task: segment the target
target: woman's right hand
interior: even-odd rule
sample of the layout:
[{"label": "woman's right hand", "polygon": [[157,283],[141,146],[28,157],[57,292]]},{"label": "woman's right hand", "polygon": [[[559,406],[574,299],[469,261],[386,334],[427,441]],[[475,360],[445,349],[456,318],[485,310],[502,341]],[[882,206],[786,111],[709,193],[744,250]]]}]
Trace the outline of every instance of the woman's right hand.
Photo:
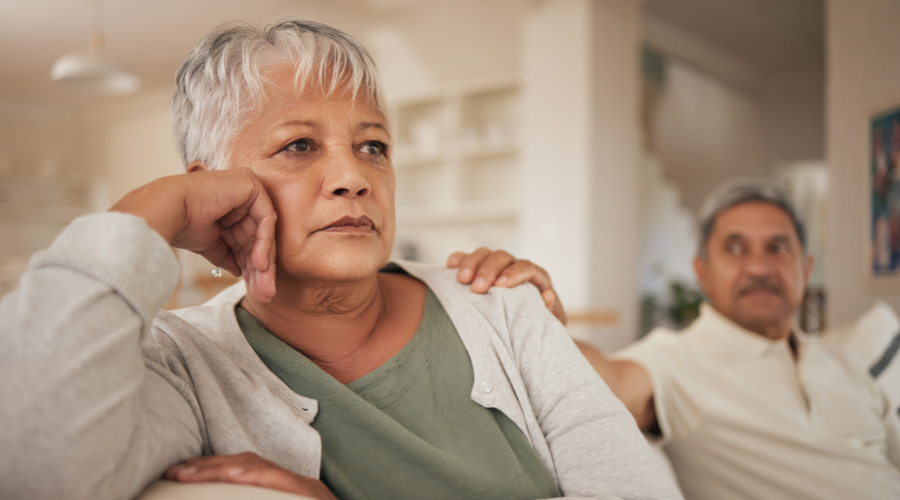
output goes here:
[{"label": "woman's right hand", "polygon": [[318,500],[338,500],[322,481],[295,474],[251,452],[233,455],[219,455],[189,458],[183,463],[169,467],[165,473],[165,479],[186,483],[223,482],[248,485],[279,490]]},{"label": "woman's right hand", "polygon": [[172,246],[198,253],[215,265],[227,270],[236,276],[244,276],[249,291],[255,299],[263,303],[269,302],[275,294],[275,222],[277,217],[270,199],[263,185],[250,169],[240,168],[228,170],[202,171],[160,178],[129,193],[109,210],[133,214],[142,218]]}]

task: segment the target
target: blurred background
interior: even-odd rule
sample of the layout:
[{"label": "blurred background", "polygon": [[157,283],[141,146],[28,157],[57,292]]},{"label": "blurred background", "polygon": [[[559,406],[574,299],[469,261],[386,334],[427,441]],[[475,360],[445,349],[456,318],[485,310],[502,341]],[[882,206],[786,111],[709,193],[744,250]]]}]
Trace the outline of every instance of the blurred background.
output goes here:
[{"label": "blurred background", "polygon": [[[900,102],[900,2],[894,0],[106,0],[1,0],[0,17],[0,293],[13,290],[31,255],[47,245],[73,217],[105,209],[127,192],[155,178],[183,172],[172,138],[168,108],[176,68],[201,37],[220,23],[237,19],[261,24],[290,16],[320,21],[346,31],[368,47],[379,66],[391,106],[397,186],[398,230],[394,256],[442,264],[451,251],[487,246],[533,260],[549,271],[570,316],[572,333],[610,351],[623,346],[656,324],[680,327],[691,320],[701,296],[692,273],[697,211],[706,195],[722,181],[756,176],[778,181],[790,192],[807,222],[815,268],[801,321],[809,331],[853,319],[878,299],[900,308],[900,286],[867,280],[867,119],[878,106]],[[140,78],[139,89],[126,95],[99,95],[51,79],[51,69],[63,55],[93,50],[94,57]],[[211,279],[209,263],[179,252],[184,274],[168,308],[200,303],[228,281]],[[135,82],[125,76],[123,93]]]}]

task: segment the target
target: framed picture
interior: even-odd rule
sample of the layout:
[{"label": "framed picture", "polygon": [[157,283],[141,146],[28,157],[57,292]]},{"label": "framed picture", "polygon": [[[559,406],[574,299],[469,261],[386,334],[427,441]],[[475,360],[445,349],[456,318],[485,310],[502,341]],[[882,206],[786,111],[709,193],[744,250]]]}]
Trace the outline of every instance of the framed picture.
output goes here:
[{"label": "framed picture", "polygon": [[867,186],[869,205],[867,228],[868,235],[867,276],[873,285],[900,285],[900,101],[870,114],[869,118],[868,145],[868,158],[869,182]]}]

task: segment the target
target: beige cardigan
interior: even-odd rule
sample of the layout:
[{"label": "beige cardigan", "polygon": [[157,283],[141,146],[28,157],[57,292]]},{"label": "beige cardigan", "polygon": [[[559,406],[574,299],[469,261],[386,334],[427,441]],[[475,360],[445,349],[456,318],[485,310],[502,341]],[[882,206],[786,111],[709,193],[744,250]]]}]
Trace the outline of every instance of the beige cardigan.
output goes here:
[{"label": "beige cardigan", "polygon": [[[321,456],[320,437],[309,424],[316,416],[317,402],[293,392],[266,368],[246,341],[235,320],[234,305],[246,294],[242,284],[231,287],[205,305],[172,312],[157,311],[174,288],[180,270],[168,245],[139,218],[110,212],[75,220],[48,249],[34,257],[18,291],[3,297],[0,313],[0,498],[131,498],[172,464],[199,454],[229,454],[252,451],[296,473],[317,478]],[[613,498],[679,498],[679,494],[649,449],[628,412],[579,353],[562,325],[546,310],[535,287],[495,288],[483,296],[456,282],[453,270],[400,261],[406,272],[426,283],[445,307],[471,357],[475,379],[471,398],[481,405],[499,409],[522,429],[566,497]]]}]

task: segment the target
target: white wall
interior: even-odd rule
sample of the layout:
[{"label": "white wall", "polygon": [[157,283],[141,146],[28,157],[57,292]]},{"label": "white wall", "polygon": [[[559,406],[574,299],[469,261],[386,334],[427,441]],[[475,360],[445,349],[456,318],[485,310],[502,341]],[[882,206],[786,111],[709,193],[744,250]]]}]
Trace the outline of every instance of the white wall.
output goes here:
[{"label": "white wall", "polygon": [[582,310],[589,308],[590,279],[586,266],[589,260],[590,228],[588,179],[590,175],[591,77],[590,69],[591,44],[590,0],[551,0],[535,4],[526,19],[522,37],[523,64],[522,77],[523,146],[522,163],[522,216],[523,256],[537,262],[548,270],[564,302],[569,309]]},{"label": "white wall", "polygon": [[62,112],[55,109],[26,103],[0,100],[0,174],[25,175],[43,178],[53,178],[81,176],[85,169],[83,153],[83,135],[74,114]]},{"label": "white wall", "polygon": [[669,284],[674,281],[691,284],[696,281],[692,263],[696,250],[696,239],[697,233],[693,215],[682,205],[680,193],[675,183],[665,178],[662,165],[657,157],[648,154],[643,159],[641,166],[641,213],[642,245],[639,264],[639,285],[641,294],[665,297],[669,294]]},{"label": "white wall", "polygon": [[640,4],[634,0],[550,0],[532,4],[523,32],[522,52],[523,151],[522,233],[523,255],[547,268],[569,313],[593,311],[614,313],[618,318],[614,324],[571,325],[570,331],[610,351],[629,343],[637,334],[637,282],[636,259],[640,237],[638,219],[639,106]]},{"label": "white wall", "polygon": [[867,236],[868,171],[867,156],[867,121],[868,113],[887,103],[900,103],[900,59],[897,55],[900,44],[900,31],[896,30],[900,16],[900,3],[895,0],[829,0],[827,7],[827,131],[826,153],[831,176],[828,227],[825,249],[829,324],[835,325],[852,320],[878,300],[884,300],[896,309],[900,309],[900,287],[873,287],[865,281],[865,240]]},{"label": "white wall", "polygon": [[74,218],[88,211],[91,199],[91,173],[84,159],[84,132],[74,115],[27,103],[0,101],[0,294],[13,290],[33,253],[49,246],[58,233]]},{"label": "white wall", "polygon": [[623,347],[635,339],[639,328],[638,257],[641,242],[639,169],[641,143],[640,120],[642,2],[638,0],[593,0],[592,83],[592,173],[588,187],[591,199],[590,300],[593,308],[618,310],[619,324],[598,328],[594,334],[599,346],[609,351]]},{"label": "white wall", "polygon": [[762,82],[760,94],[762,138],[764,144],[767,167],[772,168],[799,161],[824,159],[825,151],[825,96],[824,73],[819,70],[800,70],[768,77]]},{"label": "white wall", "polygon": [[93,211],[103,211],[129,191],[158,177],[182,172],[181,163],[175,152],[168,110],[169,92],[145,95],[125,101],[113,100],[86,116],[59,110],[20,103],[0,102],[0,294],[14,288],[31,255],[48,246],[74,217]]},{"label": "white wall", "polygon": [[707,195],[717,186],[726,180],[738,177],[758,177],[767,175],[760,100],[757,96],[676,59],[667,62],[665,82],[659,95],[651,128],[654,151],[662,161],[666,175],[678,184],[685,206],[696,212]]},{"label": "white wall", "polygon": [[[83,133],[74,115],[30,104],[0,101],[0,259],[8,255],[25,256],[47,246],[67,222],[65,217],[45,217],[38,213],[56,202],[85,207],[87,200],[58,200],[58,191],[69,186],[88,186],[90,175],[84,160]],[[23,209],[27,209],[28,223],[19,220]],[[32,229],[23,231],[24,226]]]},{"label": "white wall", "polygon": [[679,185],[686,206],[696,211],[707,194],[722,181],[737,177],[768,177],[781,167],[797,161],[824,159],[824,75],[821,69],[800,67],[767,72],[718,45],[648,12],[644,18],[643,41],[645,46],[666,58],[668,70],[651,127],[655,151],[663,161],[666,174]]},{"label": "white wall", "polygon": [[172,90],[167,90],[144,95],[125,104],[117,105],[113,103],[106,107],[94,110],[86,117],[85,122],[90,134],[89,158],[95,169],[106,181],[110,203],[114,203],[130,191],[160,177],[183,173],[184,171],[173,137],[169,107]]}]

